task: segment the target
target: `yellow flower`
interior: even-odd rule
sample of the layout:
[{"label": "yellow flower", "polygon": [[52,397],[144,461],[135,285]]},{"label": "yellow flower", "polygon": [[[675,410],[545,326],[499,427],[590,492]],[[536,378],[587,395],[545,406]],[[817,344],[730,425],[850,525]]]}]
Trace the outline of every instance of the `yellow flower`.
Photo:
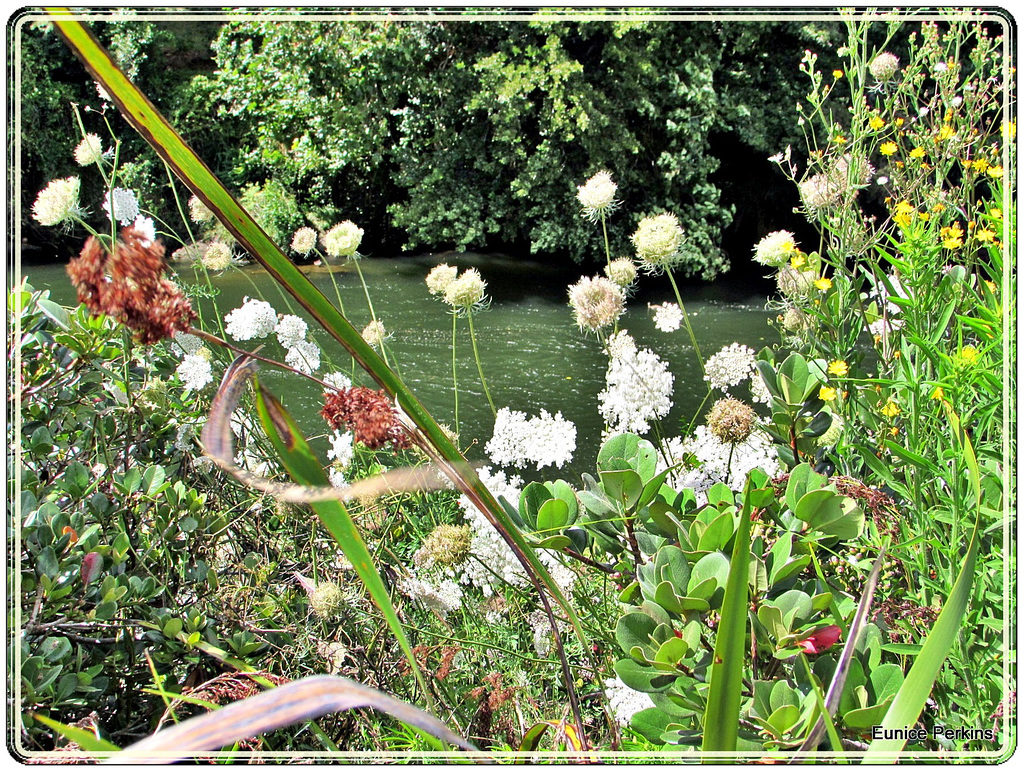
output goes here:
[{"label": "yellow flower", "polygon": [[942,247],[949,249],[957,249],[963,245],[963,231],[958,224],[941,228],[940,233],[940,237],[942,240]]},{"label": "yellow flower", "polygon": [[898,148],[897,144],[890,141],[882,144],[879,149],[881,154],[888,157],[896,153]]},{"label": "yellow flower", "polygon": [[985,283],[989,290],[994,296],[997,290],[997,285],[993,282],[985,279]]},{"label": "yellow flower", "polygon": [[818,397],[822,400],[828,402],[835,400],[837,396],[837,389],[827,386],[822,386],[819,391]]},{"label": "yellow flower", "polygon": [[898,436],[900,431],[898,427],[894,426],[889,428],[889,432],[892,437],[896,437]]},{"label": "yellow flower", "polygon": [[846,377],[849,371],[849,367],[846,361],[842,360],[837,360],[829,363],[827,370],[828,374],[840,377]]},{"label": "yellow flower", "polygon": [[1001,209],[997,207],[992,207],[988,212],[989,217],[998,220],[1002,218],[1002,213]]},{"label": "yellow flower", "polygon": [[976,239],[980,242],[985,244],[989,244],[993,242],[996,234],[991,230],[986,228],[978,231],[975,234]]},{"label": "yellow flower", "polygon": [[971,346],[966,346],[960,351],[959,355],[962,361],[968,364],[972,364],[976,363],[979,357],[979,353],[975,347]]},{"label": "yellow flower", "polygon": [[832,74],[835,79],[839,79],[843,77],[844,74],[842,70],[836,69],[837,70],[833,70]]},{"label": "yellow flower", "polygon": [[898,116],[895,120],[895,124],[898,128],[899,127],[903,126],[904,122],[904,118]]},{"label": "yellow flower", "polygon": [[814,286],[821,291],[828,291],[832,286],[832,282],[828,277],[823,277],[816,280],[815,279]]},{"label": "yellow flower", "polygon": [[974,165],[975,161],[969,159],[963,159],[962,164],[963,168],[969,170]]},{"label": "yellow flower", "polygon": [[922,147],[916,146],[910,151],[909,156],[915,159],[921,158],[925,156],[925,151]]},{"label": "yellow flower", "polygon": [[1015,137],[1016,133],[1016,121],[1010,121],[1008,122],[1004,122],[1002,129],[1003,138],[1008,141],[1012,141]]},{"label": "yellow flower", "polygon": [[987,170],[987,174],[991,177],[995,179],[1001,178],[1003,174],[1003,167],[1000,165],[993,165]]},{"label": "yellow flower", "polygon": [[942,386],[936,386],[931,395],[930,398],[934,400],[943,400],[945,395]]},{"label": "yellow flower", "polygon": [[956,136],[955,132],[949,123],[944,123],[942,127],[936,135],[936,141],[946,141]]},{"label": "yellow flower", "polygon": [[899,226],[904,228],[909,227],[912,221],[912,216],[916,210],[912,205],[905,201],[897,202],[893,215],[893,219]]},{"label": "yellow flower", "polygon": [[869,127],[874,130],[879,130],[885,126],[885,121],[878,114],[873,115],[869,121]]},{"label": "yellow flower", "polygon": [[790,259],[790,264],[794,270],[798,270],[802,268],[806,263],[806,257],[801,253],[799,253]]},{"label": "yellow flower", "polygon": [[[981,174],[986,172],[989,168],[989,163],[984,158],[980,158],[975,160],[973,164],[973,168],[977,173]],[[966,167],[966,163],[965,165],[966,169],[971,167]]]},{"label": "yellow flower", "polygon": [[836,134],[832,139],[833,144],[845,144],[848,140],[841,134]]},{"label": "yellow flower", "polygon": [[893,418],[901,413],[901,411],[898,405],[890,399],[885,404],[880,410],[881,415],[887,418]]}]

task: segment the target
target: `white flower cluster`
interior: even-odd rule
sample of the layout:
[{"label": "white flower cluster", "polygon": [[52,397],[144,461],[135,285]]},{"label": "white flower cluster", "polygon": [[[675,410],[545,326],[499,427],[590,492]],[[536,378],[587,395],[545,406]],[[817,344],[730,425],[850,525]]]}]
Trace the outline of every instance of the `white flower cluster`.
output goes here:
[{"label": "white flower cluster", "polygon": [[293,315],[282,315],[275,327],[275,332],[279,341],[284,348],[291,348],[304,339],[308,328],[307,323],[300,317]]},{"label": "white flower cluster", "polygon": [[[539,609],[530,614],[527,619],[533,631],[533,647],[538,656],[545,657],[551,651],[554,631],[546,611]],[[560,634],[564,628],[564,625],[556,617],[556,621]]]},{"label": "white flower cluster", "polygon": [[288,348],[285,358],[285,363],[297,370],[308,375],[317,370],[320,365],[320,349],[314,342],[305,339],[296,341]]},{"label": "white flower cluster", "polygon": [[583,209],[584,216],[594,222],[603,215],[614,211],[619,202],[615,198],[617,187],[608,171],[600,171],[592,177],[583,185],[577,187],[577,198]]},{"label": "white flower cluster", "polygon": [[608,340],[610,360],[606,376],[606,387],[599,395],[601,415],[613,433],[628,432],[641,434],[650,431],[650,421],[664,417],[671,410],[674,378],[666,363],[648,349],[638,349],[635,342],[624,329]]},{"label": "white flower cluster", "polygon": [[333,388],[338,390],[349,389],[352,385],[352,381],[348,376],[340,372],[333,372],[324,375],[322,380]]},{"label": "white flower cluster", "polygon": [[329,459],[333,459],[335,464],[343,470],[349,467],[354,457],[353,434],[349,432],[342,433],[336,429],[330,439],[331,447],[327,454]]},{"label": "white flower cluster", "polygon": [[770,476],[778,475],[780,467],[775,448],[766,432],[756,429],[744,442],[733,444],[723,442],[713,435],[707,426],[700,426],[689,439],[671,438],[665,442],[668,458],[659,452],[658,465],[659,472],[693,454],[699,463],[698,468],[677,470],[671,477],[671,484],[678,489],[691,487],[697,495],[698,504],[706,502],[706,491],[716,482],[724,482],[734,491],[742,490],[747,474],[753,469],[759,467]]},{"label": "white flower cluster", "polygon": [[[495,594],[492,585],[496,580],[518,586],[524,586],[528,578],[514,553],[483,514],[464,494],[458,501],[465,513],[466,521],[473,529],[470,550],[471,557],[464,564],[460,581],[475,585],[481,589],[486,597]],[[477,470],[482,483],[497,497],[503,497],[514,506],[518,505],[523,480],[517,476],[508,477],[502,472],[492,472],[489,466]]]},{"label": "white flower cluster", "polygon": [[133,223],[140,213],[137,197],[133,191],[122,188],[115,188],[106,194],[103,207],[110,219],[118,221],[123,226],[127,226]]},{"label": "white flower cluster", "polygon": [[780,267],[798,252],[793,233],[782,230],[771,233],[762,238],[755,247],[754,260],[760,264],[776,268]]},{"label": "white flower cluster", "polygon": [[357,251],[362,239],[364,231],[350,221],[345,221],[334,226],[321,237],[321,241],[328,255],[339,257],[358,257]]},{"label": "white flower cluster", "polygon": [[269,303],[252,298],[246,297],[242,306],[229,312],[224,319],[226,324],[225,332],[237,341],[245,341],[264,338],[274,331],[277,324],[277,313]]},{"label": "white flower cluster", "polygon": [[605,695],[612,715],[620,726],[627,726],[634,715],[644,709],[655,706],[649,694],[632,689],[624,684],[618,677],[605,681]]},{"label": "white flower cluster", "polygon": [[77,163],[82,166],[87,166],[98,162],[103,156],[102,141],[98,135],[89,132],[76,147],[74,151],[74,157]]},{"label": "white flower cluster", "polygon": [[560,468],[571,460],[576,444],[577,429],[573,423],[563,418],[560,411],[553,416],[544,409],[539,416],[527,418],[525,412],[515,411],[503,406],[497,413],[492,439],[486,444],[485,449],[492,461],[503,466],[523,467],[533,462],[538,470],[548,465]]},{"label": "white flower cluster", "polygon": [[398,587],[401,592],[425,607],[437,612],[442,618],[446,618],[448,613],[456,610],[461,606],[463,593],[462,588],[453,579],[444,579],[435,584],[430,581],[412,576],[407,576],[399,580]]},{"label": "white flower cluster", "polygon": [[713,387],[727,392],[731,388],[751,378],[756,374],[755,359],[755,352],[747,346],[734,342],[709,358],[705,364],[705,374],[704,379]]},{"label": "white flower cluster", "polygon": [[678,305],[674,303],[667,302],[662,304],[651,306],[654,311],[654,323],[657,330],[664,332],[672,332],[679,329],[683,320],[683,311]]},{"label": "white flower cluster", "polygon": [[39,193],[32,209],[32,217],[44,226],[52,226],[83,215],[84,211],[79,204],[80,180],[76,175],[66,178],[53,180]]},{"label": "white flower cluster", "polygon": [[186,354],[176,369],[176,374],[188,390],[199,391],[213,380],[212,366],[208,354],[204,357],[204,353],[201,349],[198,353]]}]

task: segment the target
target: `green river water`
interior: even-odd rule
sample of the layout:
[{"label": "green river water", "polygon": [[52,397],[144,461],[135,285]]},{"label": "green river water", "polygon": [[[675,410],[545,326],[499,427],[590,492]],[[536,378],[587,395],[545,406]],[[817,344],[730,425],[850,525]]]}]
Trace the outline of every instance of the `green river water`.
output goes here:
[{"label": "green river water", "polygon": [[[451,317],[443,304],[428,293],[423,277],[438,262],[478,268],[486,281],[491,307],[473,317],[484,371],[496,407],[506,406],[533,415],[544,409],[553,414],[559,411],[577,426],[577,450],[571,465],[555,473],[571,481],[593,468],[602,430],[597,395],[603,388],[607,360],[595,338],[578,332],[567,303],[567,288],[581,273],[539,262],[495,256],[449,253],[415,257],[363,259],[361,265],[376,312],[390,334],[389,353],[401,376],[437,421],[453,423]],[[779,339],[768,323],[764,293],[722,282],[689,286],[682,280],[679,287],[704,358],[735,341],[758,349]],[[649,347],[670,364],[675,377],[673,410],[661,425],[664,436],[675,436],[700,406],[707,390],[685,328],[666,334],[655,329],[648,305],[674,300],[669,284],[661,278],[641,277],[639,290],[619,323],[644,347]],[[480,385],[465,319],[459,319],[457,344],[460,424],[463,448],[475,439],[466,456],[474,461],[484,460],[483,444],[492,436],[493,419]],[[298,313],[298,304],[289,297],[290,306],[261,267],[249,266],[213,277],[218,293],[215,299],[221,316],[241,304],[244,297],[260,294],[281,313]],[[264,367],[264,380],[311,435],[323,433],[320,386],[301,377]],[[345,313],[359,330],[371,319],[363,289],[355,270],[341,269],[334,272]],[[76,301],[62,265],[23,266],[22,273],[36,289],[50,289],[52,299],[69,305]],[[320,373],[336,369],[352,374],[351,360],[333,339],[311,324],[310,333],[324,353]],[[332,300],[337,296],[327,268],[309,268],[310,279]],[[209,329],[214,330],[212,301],[203,299],[199,309]],[[279,345],[273,340],[265,353],[284,358]],[[356,373],[355,382],[373,386],[369,378]]]}]

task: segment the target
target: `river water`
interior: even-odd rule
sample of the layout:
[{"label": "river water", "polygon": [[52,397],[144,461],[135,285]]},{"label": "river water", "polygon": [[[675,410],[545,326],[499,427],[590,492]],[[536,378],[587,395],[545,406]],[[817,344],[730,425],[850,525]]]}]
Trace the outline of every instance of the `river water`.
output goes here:
[{"label": "river water", "polygon": [[[544,409],[553,414],[559,411],[577,426],[577,451],[571,465],[558,473],[571,482],[594,466],[602,429],[597,396],[603,388],[607,360],[594,336],[586,337],[577,329],[566,301],[568,286],[579,278],[580,271],[534,261],[497,256],[448,253],[415,257],[362,259],[361,265],[375,310],[391,336],[387,342],[389,355],[401,376],[437,421],[453,424],[451,322],[446,306],[428,293],[423,279],[433,266],[444,261],[461,269],[477,267],[486,281],[491,307],[473,317],[485,377],[497,408],[505,406],[533,415]],[[680,291],[704,358],[735,341],[758,349],[778,341],[778,334],[769,326],[763,290],[726,283],[688,285],[680,280]],[[655,329],[648,305],[675,300],[664,278],[643,277],[620,322],[642,347],[648,347],[669,363],[675,378],[673,410],[660,426],[665,436],[675,436],[700,406],[707,390],[685,328],[666,334]],[[494,421],[480,385],[465,319],[458,320],[457,361],[460,424],[463,448],[475,440],[466,455],[471,461],[484,460],[483,444],[490,438]],[[221,316],[241,304],[244,297],[261,295],[280,312],[303,315],[293,298],[289,304],[261,267],[249,266],[212,277],[218,292],[214,301]],[[297,376],[264,368],[264,380],[311,435],[323,432],[320,387]],[[336,297],[333,276],[347,317],[360,330],[371,318],[358,274],[350,268],[333,271],[315,267],[306,269],[312,281],[333,301]],[[74,304],[74,292],[61,265],[25,266],[21,271],[36,289],[50,289],[53,300]],[[351,373],[351,360],[334,340],[311,323],[309,332],[324,352],[321,373],[335,369]],[[212,301],[205,299],[198,304],[209,329],[215,329]],[[276,342],[269,343],[266,354],[284,358]],[[357,372],[355,382],[373,386],[369,378]]]}]

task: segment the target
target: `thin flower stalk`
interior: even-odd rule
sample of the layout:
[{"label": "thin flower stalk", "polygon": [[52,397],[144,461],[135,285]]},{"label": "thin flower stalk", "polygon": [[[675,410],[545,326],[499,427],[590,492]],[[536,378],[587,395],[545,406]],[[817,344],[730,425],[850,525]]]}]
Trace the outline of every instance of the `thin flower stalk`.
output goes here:
[{"label": "thin flower stalk", "polygon": [[495,405],[491,397],[483,371],[479,354],[473,321],[472,309],[470,308],[466,313],[469,322],[470,334],[474,356],[484,392],[485,396],[492,411],[492,415],[496,416],[497,412]]}]

